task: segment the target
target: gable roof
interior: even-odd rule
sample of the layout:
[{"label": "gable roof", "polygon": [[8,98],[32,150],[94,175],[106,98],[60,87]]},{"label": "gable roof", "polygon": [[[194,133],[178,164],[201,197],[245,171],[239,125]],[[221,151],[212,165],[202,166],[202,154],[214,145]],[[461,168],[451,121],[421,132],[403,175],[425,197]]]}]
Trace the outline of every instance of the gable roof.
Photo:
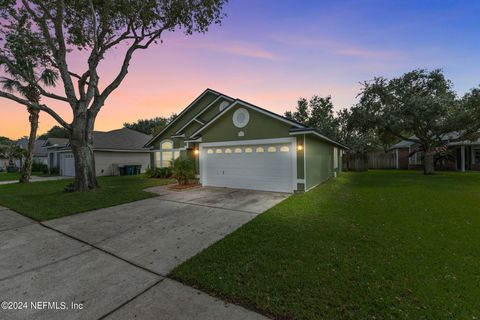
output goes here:
[{"label": "gable roof", "polygon": [[171,127],[173,125],[189,110],[202,98],[208,93],[212,93],[218,95],[218,96],[222,95],[229,98],[233,100],[233,98],[232,98],[212,89],[208,88],[206,90],[193,101],[174,119],[169,123],[168,123],[166,127],[162,129],[159,133],[155,135],[148,141],[145,144],[147,147],[155,140]]},{"label": "gable roof", "polygon": [[306,126],[300,123],[282,116],[247,102],[240,99],[236,99],[230,105],[220,112],[204,125],[191,135],[192,138],[196,137],[200,133],[227,112],[234,106],[238,104],[254,110],[276,119],[282,121],[291,125],[298,128],[307,128]]},{"label": "gable roof", "polygon": [[220,94],[217,98],[210,103],[202,110],[198,113],[189,121],[183,126],[178,130],[177,130],[175,134],[178,134],[189,125],[193,122],[195,121],[201,124],[201,125],[205,125],[205,123],[201,123],[201,121],[196,117],[198,117],[205,112],[210,109],[210,107],[223,98],[232,102],[234,101],[234,99],[230,97],[223,94]]}]

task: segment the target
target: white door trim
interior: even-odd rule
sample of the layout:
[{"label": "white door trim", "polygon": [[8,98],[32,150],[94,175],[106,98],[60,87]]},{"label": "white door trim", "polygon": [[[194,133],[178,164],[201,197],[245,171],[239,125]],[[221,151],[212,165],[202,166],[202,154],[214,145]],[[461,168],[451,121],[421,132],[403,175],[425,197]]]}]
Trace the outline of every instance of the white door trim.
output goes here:
[{"label": "white door trim", "polygon": [[205,155],[204,148],[208,147],[223,146],[247,145],[268,144],[272,144],[291,143],[290,151],[292,159],[292,192],[297,190],[297,146],[295,137],[290,137],[286,138],[263,139],[249,140],[245,140],[229,141],[219,142],[199,143],[199,149],[200,153],[199,157],[200,165],[199,163],[200,175],[200,183],[203,183],[205,168],[204,153]]}]

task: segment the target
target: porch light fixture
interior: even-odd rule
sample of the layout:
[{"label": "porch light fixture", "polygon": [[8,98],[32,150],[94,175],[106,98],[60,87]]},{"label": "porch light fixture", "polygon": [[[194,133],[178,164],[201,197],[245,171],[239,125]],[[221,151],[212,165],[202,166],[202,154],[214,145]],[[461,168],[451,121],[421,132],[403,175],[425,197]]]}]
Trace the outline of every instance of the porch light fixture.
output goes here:
[{"label": "porch light fixture", "polygon": [[197,149],[195,149],[194,152],[195,155],[198,155],[199,154],[199,150]]},{"label": "porch light fixture", "polygon": [[303,149],[303,145],[302,144],[298,144],[297,149],[298,151],[302,151]]}]

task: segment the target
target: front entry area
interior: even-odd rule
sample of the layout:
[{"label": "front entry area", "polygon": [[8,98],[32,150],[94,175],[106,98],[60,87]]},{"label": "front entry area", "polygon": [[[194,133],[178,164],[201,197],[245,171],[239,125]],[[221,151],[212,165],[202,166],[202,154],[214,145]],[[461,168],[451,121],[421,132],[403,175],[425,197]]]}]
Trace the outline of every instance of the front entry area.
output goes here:
[{"label": "front entry area", "polygon": [[200,144],[200,172],[201,182],[203,186],[211,186],[269,191],[284,192],[292,192],[295,190],[296,176],[296,153],[293,138],[280,139],[258,140],[218,143],[210,143]]}]

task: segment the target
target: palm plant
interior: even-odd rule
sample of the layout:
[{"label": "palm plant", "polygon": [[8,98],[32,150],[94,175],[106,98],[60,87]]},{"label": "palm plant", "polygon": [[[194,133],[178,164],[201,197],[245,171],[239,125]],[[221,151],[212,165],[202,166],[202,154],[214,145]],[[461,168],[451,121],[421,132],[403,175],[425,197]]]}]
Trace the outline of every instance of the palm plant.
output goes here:
[{"label": "palm plant", "polygon": [[[34,66],[26,61],[24,61],[22,76],[14,70],[7,70],[11,77],[12,78],[0,77],[0,84],[6,92],[17,92],[23,96],[29,101],[35,104],[39,104],[41,96],[36,84],[40,84],[51,87],[55,86],[58,76],[54,70],[45,67],[39,74],[36,74]],[[29,182],[32,168],[34,146],[37,134],[40,110],[34,108],[28,107],[27,110],[29,114],[30,130],[26,156],[22,169],[22,173],[20,178],[20,182]],[[28,75],[28,79],[23,76],[24,74]],[[3,66],[8,69],[7,65]]]}]

